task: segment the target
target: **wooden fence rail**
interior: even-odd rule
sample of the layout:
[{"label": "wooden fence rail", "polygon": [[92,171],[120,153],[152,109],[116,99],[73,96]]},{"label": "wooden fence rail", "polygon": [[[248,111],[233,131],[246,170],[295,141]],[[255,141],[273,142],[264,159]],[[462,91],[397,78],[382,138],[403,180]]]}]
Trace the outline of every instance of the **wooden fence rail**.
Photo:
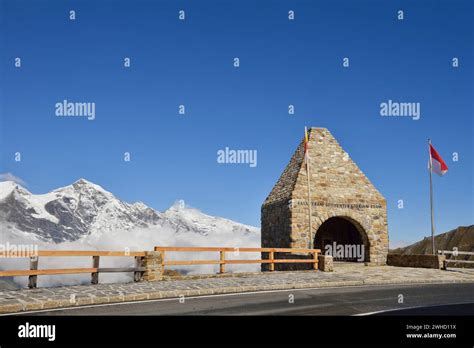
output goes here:
[{"label": "wooden fence rail", "polygon": [[[91,284],[98,284],[99,280],[99,273],[126,272],[134,272],[134,281],[139,281],[145,269],[142,264],[146,252],[104,251],[87,251],[65,250],[43,250],[35,252],[0,252],[0,260],[3,258],[30,258],[30,270],[10,270],[0,271],[0,277],[29,276],[28,285],[29,288],[36,288],[37,284],[37,276],[42,275],[77,274],[91,273]],[[39,261],[39,257],[92,257],[92,267],[88,268],[71,268],[49,269],[38,269]],[[123,268],[103,268],[99,267],[100,261],[100,257],[135,257],[135,267]]]},{"label": "wooden fence rail", "polygon": [[[219,264],[219,273],[225,273],[225,264],[253,264],[257,263],[262,264],[269,264],[269,271],[275,271],[275,263],[310,263],[313,265],[313,269],[318,269],[318,254],[322,251],[319,249],[305,249],[283,248],[246,248],[218,247],[168,247],[156,246],[153,250],[162,252],[162,267],[173,265],[192,265],[215,264]],[[166,260],[166,256],[168,252],[219,252],[219,259],[213,260]],[[242,252],[251,252],[268,253],[269,259],[232,260],[226,259],[226,252],[232,252],[236,255],[238,255]],[[311,259],[279,259],[275,258],[275,253],[304,253],[313,255]]]},{"label": "wooden fence rail", "polygon": [[[474,252],[461,251],[449,250],[438,250],[438,254],[441,255],[448,255],[449,258],[444,259],[444,269],[447,269],[447,267],[449,263],[468,264],[474,264],[474,261],[470,260],[463,260],[455,259],[456,256],[466,255],[470,256],[474,256]],[[450,257],[455,257],[453,258]]]},{"label": "wooden fence rail", "polygon": [[[147,253],[144,251],[135,251],[131,252],[119,251],[88,251],[66,250],[42,250],[34,252],[15,251],[0,252],[0,262],[2,258],[30,258],[30,266],[28,270],[6,270],[0,271],[0,277],[28,276],[28,288],[37,288],[37,276],[42,275],[81,274],[87,273],[91,274],[91,284],[98,284],[99,280],[99,273],[124,272],[134,272],[134,281],[140,281],[146,269],[144,263]],[[312,264],[314,269],[318,269],[318,259],[319,249],[266,248],[242,248],[220,247],[164,247],[158,246],[153,249],[162,253],[162,268],[164,271],[165,266],[175,265],[193,265],[214,264],[219,265],[219,273],[225,273],[225,266],[228,264],[269,264],[269,271],[275,271],[275,264],[284,263],[308,263]],[[39,269],[39,257],[92,257],[92,262],[91,267],[83,268],[71,268]],[[214,260],[168,260],[164,257],[170,252],[219,252],[219,258]],[[135,257],[135,267],[119,268],[108,268],[100,267],[100,261],[101,257]],[[233,252],[238,255],[242,252],[268,253],[268,259],[226,259],[226,253]],[[304,259],[283,259],[275,258],[275,253],[290,253],[309,254],[313,257]]]}]

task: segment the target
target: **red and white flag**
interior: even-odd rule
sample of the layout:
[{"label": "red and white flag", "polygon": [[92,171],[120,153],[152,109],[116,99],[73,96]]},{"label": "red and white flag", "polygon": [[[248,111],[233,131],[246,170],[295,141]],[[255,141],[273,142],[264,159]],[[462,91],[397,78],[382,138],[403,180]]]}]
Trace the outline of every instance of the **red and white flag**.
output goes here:
[{"label": "red and white flag", "polygon": [[434,172],[440,176],[442,176],[448,171],[448,167],[444,161],[438,153],[431,144],[429,144],[430,164],[430,168],[431,167],[433,172]]}]

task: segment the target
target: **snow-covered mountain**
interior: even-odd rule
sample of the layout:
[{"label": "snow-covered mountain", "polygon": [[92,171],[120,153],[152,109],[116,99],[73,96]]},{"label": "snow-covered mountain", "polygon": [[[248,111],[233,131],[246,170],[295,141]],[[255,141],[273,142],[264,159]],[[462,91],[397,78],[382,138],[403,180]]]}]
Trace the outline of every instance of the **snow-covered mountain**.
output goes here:
[{"label": "snow-covered mountain", "polygon": [[81,179],[70,185],[57,189],[45,194],[37,195],[31,193],[20,185],[10,181],[0,182],[0,226],[13,234],[25,234],[40,241],[57,243],[74,241],[92,237],[100,238],[101,235],[118,231],[132,231],[138,229],[170,229],[178,233],[189,232],[205,236],[233,232],[237,234],[259,234],[259,229],[222,218],[207,215],[195,209],[187,207],[180,201],[163,213],[157,211],[140,202],[131,204],[119,200],[111,193],[101,187],[86,180]]},{"label": "snow-covered mountain", "polygon": [[211,235],[215,236],[220,234],[232,232],[238,234],[254,234],[260,232],[257,228],[250,226],[234,222],[234,221],[218,217],[207,215],[194,208],[185,207],[183,200],[176,203],[163,213],[162,217],[173,225],[174,230],[177,232],[197,232],[204,236]]}]

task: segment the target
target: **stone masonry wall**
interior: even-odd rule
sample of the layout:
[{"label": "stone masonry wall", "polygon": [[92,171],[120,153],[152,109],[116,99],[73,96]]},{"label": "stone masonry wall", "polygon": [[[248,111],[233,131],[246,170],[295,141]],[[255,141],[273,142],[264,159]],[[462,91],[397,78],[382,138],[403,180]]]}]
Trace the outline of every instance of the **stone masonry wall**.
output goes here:
[{"label": "stone masonry wall", "polygon": [[159,251],[148,251],[145,255],[143,262],[143,266],[145,269],[141,281],[157,281],[163,279],[163,272],[164,272],[162,264],[162,260],[163,254]]},{"label": "stone masonry wall", "polygon": [[[284,247],[291,245],[291,228],[290,224],[291,218],[291,213],[287,202],[283,200],[274,202],[263,207],[261,214],[262,218],[261,222],[262,228],[266,231],[265,236],[262,234],[261,243],[262,248],[279,246]],[[262,264],[261,267],[262,271],[268,270],[269,264]],[[268,253],[262,253],[262,259],[268,259]],[[275,264],[275,269],[278,270],[281,268],[279,264]]]},{"label": "stone masonry wall", "polygon": [[443,269],[444,267],[445,255],[437,255],[413,254],[409,255],[397,254],[388,254],[387,260],[387,264],[391,266],[402,267],[432,268],[437,269]]},{"label": "stone masonry wall", "polygon": [[[308,248],[312,243],[319,227],[327,220],[332,217],[341,217],[350,221],[358,230],[369,254],[367,260],[374,264],[385,264],[388,250],[388,236],[386,210],[386,201],[364,174],[350,158],[327,129],[323,128],[310,128],[309,135],[310,178],[312,215],[312,233],[309,235],[307,173],[304,158],[304,143],[301,142],[285,170],[262,206],[262,246],[302,248]],[[281,207],[286,204],[288,211],[283,215],[279,209],[271,208],[276,205]]]}]

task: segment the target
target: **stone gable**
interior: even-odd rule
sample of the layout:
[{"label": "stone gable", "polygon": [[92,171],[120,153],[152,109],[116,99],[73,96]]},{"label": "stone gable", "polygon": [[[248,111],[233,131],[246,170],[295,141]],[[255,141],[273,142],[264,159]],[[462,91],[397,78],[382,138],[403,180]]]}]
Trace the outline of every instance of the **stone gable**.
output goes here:
[{"label": "stone gable", "polygon": [[307,173],[304,157],[304,140],[302,140],[282,174],[262,206],[262,247],[282,247],[305,248],[314,245],[321,248],[330,241],[340,243],[365,244],[365,261],[378,264],[385,263],[388,250],[388,237],[385,199],[347,154],[328,130],[324,128],[310,128],[309,134],[310,180],[312,216],[312,234],[309,233]]}]

